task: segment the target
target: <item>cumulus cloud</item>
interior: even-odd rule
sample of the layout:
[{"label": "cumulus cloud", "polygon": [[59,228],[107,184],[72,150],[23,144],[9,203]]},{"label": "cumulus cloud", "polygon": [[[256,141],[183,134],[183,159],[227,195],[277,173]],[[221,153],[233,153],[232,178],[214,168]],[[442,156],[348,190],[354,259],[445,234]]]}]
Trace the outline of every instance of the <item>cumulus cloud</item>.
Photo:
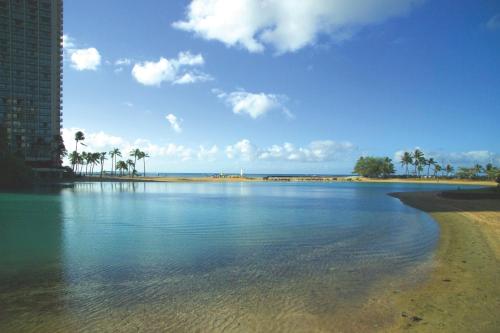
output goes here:
[{"label": "cumulus cloud", "polygon": [[390,18],[404,15],[425,0],[306,0],[192,0],[188,6],[185,19],[173,23],[173,27],[190,32],[207,40],[217,40],[229,46],[240,46],[251,52],[262,52],[267,45],[271,45],[280,53],[296,51],[308,45],[314,44],[319,35],[323,34],[338,42],[349,38],[358,30],[364,26],[381,22]]},{"label": "cumulus cloud", "polygon": [[257,151],[258,151],[257,147],[252,144],[248,139],[243,139],[235,144],[227,146],[225,150],[226,156],[230,159],[240,159],[245,161],[254,160],[257,155]]},{"label": "cumulus cloud", "polygon": [[287,96],[262,93],[252,93],[244,91],[236,91],[228,93],[218,90],[213,91],[219,99],[223,100],[226,104],[230,106],[235,114],[245,114],[254,119],[258,118],[273,110],[280,110],[289,117],[293,117],[291,113],[284,105],[287,99]]},{"label": "cumulus cloud", "polygon": [[209,75],[199,71],[192,70],[193,67],[198,66],[202,66],[204,63],[204,57],[200,54],[194,55],[189,52],[180,52],[177,58],[169,59],[162,57],[157,61],[146,61],[134,64],[132,71],[132,75],[136,81],[144,85],[151,86],[159,86],[164,82],[176,84],[185,84],[206,81],[213,79]]},{"label": "cumulus cloud", "polygon": [[491,30],[495,30],[500,29],[500,14],[497,14],[487,21],[486,26],[487,28]]},{"label": "cumulus cloud", "polygon": [[192,72],[188,72],[177,78],[173,81],[173,84],[189,84],[199,82],[204,82],[213,80],[213,78],[209,75],[205,73],[193,71]]},{"label": "cumulus cloud", "polygon": [[200,145],[197,154],[198,159],[204,161],[214,161],[216,160],[216,156],[219,152],[219,148],[215,145],[209,148],[206,148],[202,145]]},{"label": "cumulus cloud", "polygon": [[171,127],[174,131],[178,133],[182,132],[181,124],[182,120],[183,119],[179,119],[173,114],[168,114],[166,117],[167,121],[169,122]]},{"label": "cumulus cloud", "polygon": [[144,63],[135,64],[132,70],[132,74],[136,81],[144,85],[153,85],[158,86],[164,81],[173,81],[176,75],[176,71],[172,63],[167,59],[162,57],[159,61],[155,62],[151,61],[142,62]]},{"label": "cumulus cloud", "polygon": [[101,63],[101,56],[96,48],[89,48],[85,49],[81,49],[73,50],[70,55],[71,59],[72,67],[79,71],[88,70],[96,70]]},{"label": "cumulus cloud", "polygon": [[191,148],[173,143],[162,145],[155,144],[148,140],[139,138],[133,141],[129,141],[121,137],[112,135],[103,131],[95,132],[88,132],[83,129],[77,128],[64,128],[62,131],[62,135],[66,146],[69,150],[73,150],[74,144],[74,136],[77,131],[81,131],[85,133],[85,148],[79,148],[79,151],[85,150],[86,151],[107,152],[114,148],[119,148],[122,152],[126,154],[133,149],[138,148],[146,152],[152,157],[167,157],[170,159],[181,161],[186,161],[192,159],[195,154],[196,156],[196,151]]},{"label": "cumulus cloud", "polygon": [[282,145],[273,145],[267,148],[259,148],[253,144],[247,139],[243,139],[235,144],[227,146],[225,151],[228,159],[239,159],[247,161],[253,160],[272,161],[316,162],[325,162],[343,159],[356,150],[356,146],[349,142],[338,142],[330,140],[314,141],[305,147],[297,147],[290,143],[285,143]]},{"label": "cumulus cloud", "polygon": [[189,66],[199,66],[204,64],[205,62],[203,56],[200,54],[194,55],[192,54],[188,51],[184,52],[180,52],[178,55],[177,59],[174,59],[173,62],[180,66],[184,65]]},{"label": "cumulus cloud", "polygon": [[99,52],[96,48],[92,47],[88,48],[79,48],[77,47],[75,39],[67,35],[63,35],[62,43],[63,49],[65,53],[65,57],[69,57],[71,64],[73,68],[79,71],[90,70],[95,71],[100,66],[101,62],[101,56]]}]

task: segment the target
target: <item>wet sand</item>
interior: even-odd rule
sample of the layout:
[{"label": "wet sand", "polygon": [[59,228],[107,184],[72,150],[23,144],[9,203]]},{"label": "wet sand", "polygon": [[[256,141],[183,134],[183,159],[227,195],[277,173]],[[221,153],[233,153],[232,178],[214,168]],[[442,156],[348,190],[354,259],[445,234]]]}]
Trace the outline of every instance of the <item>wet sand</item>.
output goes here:
[{"label": "wet sand", "polygon": [[394,193],[393,195],[406,204],[429,213],[439,223],[441,231],[439,244],[434,261],[434,267],[428,281],[417,288],[412,288],[387,297],[394,310],[395,324],[391,329],[383,330],[397,332],[404,330],[419,332],[498,332],[500,325],[500,200],[496,198],[474,200],[472,195],[462,200],[446,198],[436,192]]}]

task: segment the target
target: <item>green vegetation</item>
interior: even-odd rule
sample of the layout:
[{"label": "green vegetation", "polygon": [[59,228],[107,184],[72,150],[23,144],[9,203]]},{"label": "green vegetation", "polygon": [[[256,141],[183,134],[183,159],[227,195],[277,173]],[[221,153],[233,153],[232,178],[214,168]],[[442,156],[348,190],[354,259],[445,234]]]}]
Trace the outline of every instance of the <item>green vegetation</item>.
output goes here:
[{"label": "green vegetation", "polygon": [[150,155],[142,151],[140,151],[140,153],[138,157],[138,160],[143,160],[143,172],[144,178],[146,175],[146,169],[145,162],[146,158],[149,158],[150,156]]},{"label": "green vegetation", "polygon": [[121,160],[117,162],[115,168],[117,169],[115,170],[120,170],[120,176],[123,176],[123,172],[127,170],[128,170],[128,166],[126,162]]},{"label": "green vegetation", "polygon": [[20,157],[13,154],[7,153],[2,153],[0,157],[0,188],[21,188],[28,187],[32,185],[34,181],[34,176],[31,167],[25,164],[24,160]]},{"label": "green vegetation", "polygon": [[424,167],[427,167],[426,178],[431,178],[431,171],[432,173],[432,178],[446,177],[449,178],[455,177],[461,179],[486,179],[492,181],[500,171],[500,169],[494,166],[490,163],[484,167],[479,164],[477,164],[472,167],[458,167],[458,170],[455,174],[455,169],[452,165],[448,164],[443,168],[433,157],[426,158],[424,152],[418,149],[416,149],[413,153],[409,152],[404,152],[401,156],[400,163],[405,169],[405,176],[410,177],[408,166],[413,165],[414,167],[413,176],[418,178],[422,177],[422,172],[424,171]]},{"label": "green vegetation", "polygon": [[357,162],[354,169],[354,173],[358,174],[365,177],[374,178],[378,178],[382,177],[386,178],[395,173],[394,166],[391,159],[387,157],[360,157]]},{"label": "green vegetation", "polygon": [[55,135],[53,138],[53,145],[52,154],[57,161],[57,166],[61,166],[63,162],[62,161],[63,158],[68,155],[68,153],[64,143],[64,141],[61,135]]},{"label": "green vegetation", "polygon": [[20,188],[29,186],[33,184],[34,178],[32,170],[24,161],[21,157],[8,152],[7,130],[2,126],[0,126],[0,188]]},{"label": "green vegetation", "polygon": [[117,171],[120,171],[120,176],[124,175],[125,171],[128,171],[128,175],[137,176],[138,174],[136,167],[137,161],[142,159],[144,174],[145,176],[146,164],[145,160],[150,156],[148,154],[136,148],[130,151],[129,155],[135,159],[129,159],[126,161],[117,161],[117,157],[122,157],[122,153],[117,147],[108,152],[88,152],[84,151],[80,153],[78,151],[78,144],[84,145],[85,137],[83,132],[80,131],[75,134],[75,150],[68,155],[73,172],[80,175],[93,175],[96,166],[100,165],[100,177],[102,178],[105,172],[104,167],[104,163],[108,154],[111,158],[111,169],[110,174],[115,176]]},{"label": "green vegetation", "polygon": [[78,144],[80,141],[84,141],[85,139],[84,133],[80,131],[79,131],[75,133],[75,140],[76,142],[75,151],[78,152]]},{"label": "green vegetation", "polygon": [[116,171],[117,170],[114,170],[116,163],[116,158],[118,157],[122,157],[121,151],[117,148],[112,149],[109,153],[111,157],[111,174],[114,175]]}]

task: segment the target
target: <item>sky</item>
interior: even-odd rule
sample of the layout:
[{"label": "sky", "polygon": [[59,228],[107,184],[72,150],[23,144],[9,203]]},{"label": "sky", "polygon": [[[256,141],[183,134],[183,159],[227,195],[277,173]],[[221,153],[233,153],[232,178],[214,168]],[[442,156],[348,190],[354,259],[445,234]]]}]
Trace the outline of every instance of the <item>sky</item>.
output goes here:
[{"label": "sky", "polygon": [[302,173],[349,174],[359,156],[390,156],[399,165],[398,158],[402,151],[420,148],[442,164],[467,165],[492,162],[500,164],[500,2],[493,0],[286,0],[193,0],[189,1],[131,0],[65,0],[64,5],[64,31],[63,134],[68,150],[74,150],[74,132],[84,130],[86,146],[78,150],[107,151],[116,146],[126,155],[133,147],[147,151],[151,156],[147,163],[148,170],[154,172],[239,172],[242,167],[246,173]]}]

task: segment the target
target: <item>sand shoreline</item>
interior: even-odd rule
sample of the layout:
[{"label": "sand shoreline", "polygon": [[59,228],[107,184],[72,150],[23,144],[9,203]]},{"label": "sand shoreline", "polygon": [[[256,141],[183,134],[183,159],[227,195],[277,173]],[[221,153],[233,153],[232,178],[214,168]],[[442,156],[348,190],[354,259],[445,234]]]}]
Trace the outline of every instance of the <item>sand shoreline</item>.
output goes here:
[{"label": "sand shoreline", "polygon": [[497,184],[492,181],[473,180],[451,179],[412,179],[397,178],[379,179],[374,179],[359,177],[319,177],[315,176],[307,177],[300,176],[294,177],[284,177],[280,180],[267,180],[261,177],[135,177],[125,176],[121,177],[115,176],[105,176],[101,178],[98,176],[86,177],[76,178],[75,181],[92,181],[115,182],[155,182],[178,183],[186,182],[187,183],[200,183],[204,182],[219,183],[248,182],[341,182],[364,183],[390,183],[413,184],[445,184],[461,186],[461,185],[480,186],[496,186]]},{"label": "sand shoreline", "polygon": [[500,326],[500,317],[497,312],[500,307],[500,237],[500,199],[461,200],[445,198],[438,192],[391,193],[405,204],[429,213],[440,225],[440,238],[434,259],[434,267],[427,282],[396,295],[387,295],[388,302],[392,304],[395,325],[387,331],[413,330],[419,332],[495,332]]}]

